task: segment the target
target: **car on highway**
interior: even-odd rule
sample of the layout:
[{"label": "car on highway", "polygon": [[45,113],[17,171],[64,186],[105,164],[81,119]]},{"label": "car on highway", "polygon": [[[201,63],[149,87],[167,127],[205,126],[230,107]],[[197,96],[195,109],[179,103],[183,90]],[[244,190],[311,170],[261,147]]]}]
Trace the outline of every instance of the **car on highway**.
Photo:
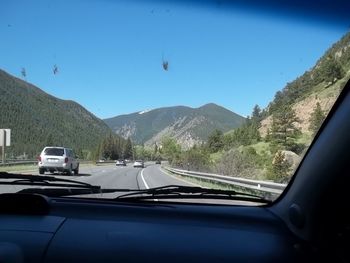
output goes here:
[{"label": "car on highway", "polygon": [[[281,262],[285,263],[314,262],[350,263],[349,164],[350,132],[350,1],[241,0],[87,1],[32,1],[10,0],[1,5],[0,28],[1,41],[0,62],[0,74],[0,130],[11,128],[11,138],[0,137],[1,157],[11,159],[26,155],[31,163],[18,165],[9,163],[0,165],[0,262],[40,262],[44,263],[77,262],[163,262],[167,263],[200,262]],[[68,155],[75,156],[73,150],[81,157],[78,177],[41,173],[54,172],[59,163],[73,172]],[[50,146],[42,166],[33,164],[45,145]],[[132,161],[125,167],[116,167],[116,161],[122,157]],[[107,159],[102,165],[95,165],[91,160]],[[161,158],[163,165],[155,165],[156,158]]]},{"label": "car on highway", "polygon": [[73,171],[75,175],[79,174],[79,162],[77,157],[74,153],[72,149],[64,147],[45,147],[42,151],[38,158],[39,174],[43,174],[47,172],[53,173],[57,171],[58,172],[65,173],[71,176]]},{"label": "car on highway", "polygon": [[137,160],[133,163],[133,167],[136,168],[144,168],[145,166],[144,165],[144,161],[142,160]]},{"label": "car on highway", "polygon": [[155,164],[161,164],[161,160],[157,160],[156,159]]},{"label": "car on highway", "polygon": [[117,160],[116,162],[116,166],[126,166],[127,165],[125,160],[119,159],[121,160]]}]

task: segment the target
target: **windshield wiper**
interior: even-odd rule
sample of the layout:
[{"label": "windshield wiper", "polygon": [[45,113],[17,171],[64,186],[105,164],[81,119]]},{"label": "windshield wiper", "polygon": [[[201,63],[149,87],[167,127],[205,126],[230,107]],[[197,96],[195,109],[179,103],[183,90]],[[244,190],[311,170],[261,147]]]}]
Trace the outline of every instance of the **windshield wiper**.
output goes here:
[{"label": "windshield wiper", "polygon": [[65,188],[50,188],[44,187],[46,188],[27,188],[19,191],[16,193],[25,194],[39,194],[44,195],[50,197],[59,197],[68,196],[81,195],[98,194],[115,192],[115,190],[106,189],[92,188],[69,188],[71,187]]},{"label": "windshield wiper", "polygon": [[[29,188],[21,190],[17,193],[33,193],[46,195],[52,197],[67,196],[89,194],[97,194],[122,192],[123,194],[113,199],[115,200],[132,201],[156,199],[218,199],[255,202],[264,203],[271,203],[272,201],[260,196],[232,190],[226,190],[197,187],[176,185],[170,185],[146,189],[105,189],[98,186],[78,181],[58,178],[51,176],[25,175],[21,174],[12,174],[5,172],[0,172],[0,181],[0,185],[16,185],[39,186],[43,186],[46,188]],[[11,181],[3,181],[2,179],[15,179]]]},{"label": "windshield wiper", "polygon": [[[102,188],[101,187],[78,181],[66,179],[57,178],[52,176],[40,176],[36,175],[18,174],[13,174],[5,172],[0,172],[0,185],[28,185],[58,187],[82,188],[98,190]],[[1,179],[15,179],[11,181],[4,181]]]},{"label": "windshield wiper", "polygon": [[260,196],[232,190],[226,190],[197,187],[176,185],[169,185],[165,186],[159,187],[149,189],[139,190],[121,195],[115,198],[116,200],[120,199],[127,200],[135,200],[158,199],[217,199],[245,201],[253,202],[266,203],[271,203],[272,201]]},{"label": "windshield wiper", "polygon": [[[45,176],[17,174],[13,174],[5,172],[0,172],[0,180],[0,185],[14,185],[37,186],[45,186],[42,188],[30,188],[22,189],[16,193],[35,194],[41,194],[52,197],[69,196],[75,195],[92,194],[111,193],[116,192],[121,190],[111,189],[103,189],[99,186],[73,180],[57,178],[52,176]],[[15,179],[10,181],[5,181],[1,180],[2,179]]]},{"label": "windshield wiper", "polygon": [[[0,185],[13,185],[36,186],[44,186],[41,188],[30,188],[22,189],[16,193],[35,194],[41,194],[52,197],[68,196],[88,194],[100,194],[104,193],[127,192],[133,192],[138,190],[130,189],[103,189],[98,185],[93,185],[86,183],[74,180],[57,178],[52,176],[47,176],[24,174],[13,174],[5,172],[0,172]],[[8,179],[12,179],[14,180],[4,181]]]}]

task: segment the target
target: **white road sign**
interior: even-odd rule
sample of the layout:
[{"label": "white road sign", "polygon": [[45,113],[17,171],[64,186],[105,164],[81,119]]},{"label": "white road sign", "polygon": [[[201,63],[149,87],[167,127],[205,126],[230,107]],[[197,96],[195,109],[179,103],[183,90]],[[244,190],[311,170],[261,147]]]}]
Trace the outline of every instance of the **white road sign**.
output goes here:
[{"label": "white road sign", "polygon": [[[11,138],[11,129],[0,129],[0,146],[3,146],[4,140],[5,139],[5,146],[10,146]],[[5,138],[4,137],[5,135]]]}]

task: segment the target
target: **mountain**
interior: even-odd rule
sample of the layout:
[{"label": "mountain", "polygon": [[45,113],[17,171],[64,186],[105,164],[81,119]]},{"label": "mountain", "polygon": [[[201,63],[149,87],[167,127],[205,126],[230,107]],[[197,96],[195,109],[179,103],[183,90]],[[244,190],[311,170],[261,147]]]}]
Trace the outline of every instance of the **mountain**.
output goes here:
[{"label": "mountain", "polygon": [[96,117],[76,102],[59,99],[46,93],[40,89],[1,70],[0,71],[0,103],[1,107],[0,122],[0,128],[7,128],[11,129],[11,146],[6,149],[7,153],[18,155],[25,153],[32,157],[37,155],[45,145],[57,145],[71,147],[77,151],[88,150],[93,150],[101,141],[101,139],[111,132],[108,126],[101,120]]},{"label": "mountain", "polygon": [[323,110],[327,115],[342,89],[350,78],[350,32],[343,36],[340,40],[330,47],[311,69],[307,71],[301,76],[286,85],[282,90],[278,91],[266,110],[269,114],[261,123],[260,132],[262,136],[266,135],[272,124],[272,114],[278,111],[282,105],[289,105],[294,109],[299,121],[296,125],[302,132],[306,134],[310,133],[309,129],[311,116],[318,102]]},{"label": "mountain", "polygon": [[133,113],[131,114],[117,116],[112,118],[104,119],[105,123],[116,133],[125,138],[129,137],[135,142],[139,144],[151,145],[156,142],[160,142],[164,136],[169,136],[175,138],[183,147],[187,148],[197,143],[204,141],[213,130],[218,129],[224,132],[239,126],[244,122],[245,118],[218,105],[211,103],[198,108],[192,108],[184,106],[178,106],[161,108]]}]

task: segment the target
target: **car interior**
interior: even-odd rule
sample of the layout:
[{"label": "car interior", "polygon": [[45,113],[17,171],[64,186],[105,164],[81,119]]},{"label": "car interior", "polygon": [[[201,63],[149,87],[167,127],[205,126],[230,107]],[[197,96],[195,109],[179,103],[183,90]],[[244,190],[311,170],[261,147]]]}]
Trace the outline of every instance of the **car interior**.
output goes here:
[{"label": "car interior", "polygon": [[[350,180],[349,154],[350,142],[350,83],[347,83],[317,134],[284,192],[273,202],[268,204],[250,205],[240,204],[234,205],[187,202],[178,202],[174,200],[133,200],[68,197],[49,197],[41,194],[21,193],[0,194],[0,262],[168,262],[350,262],[349,246],[350,242],[349,184]],[[278,5],[278,1],[270,1],[270,3]],[[258,3],[256,8],[262,8]]]}]

